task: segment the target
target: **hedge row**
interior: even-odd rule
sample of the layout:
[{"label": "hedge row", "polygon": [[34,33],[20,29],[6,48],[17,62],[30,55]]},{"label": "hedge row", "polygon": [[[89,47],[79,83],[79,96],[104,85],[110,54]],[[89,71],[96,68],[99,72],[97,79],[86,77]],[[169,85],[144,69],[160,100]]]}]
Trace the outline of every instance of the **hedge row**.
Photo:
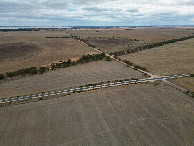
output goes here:
[{"label": "hedge row", "polygon": [[127,54],[129,54],[137,52],[144,50],[149,49],[156,47],[162,46],[166,44],[173,43],[180,41],[183,41],[189,39],[194,38],[194,35],[190,36],[177,39],[174,39],[170,40],[157,43],[149,44],[143,46],[139,46],[133,49],[130,49],[125,51],[121,51],[111,52],[110,55],[119,56]]}]

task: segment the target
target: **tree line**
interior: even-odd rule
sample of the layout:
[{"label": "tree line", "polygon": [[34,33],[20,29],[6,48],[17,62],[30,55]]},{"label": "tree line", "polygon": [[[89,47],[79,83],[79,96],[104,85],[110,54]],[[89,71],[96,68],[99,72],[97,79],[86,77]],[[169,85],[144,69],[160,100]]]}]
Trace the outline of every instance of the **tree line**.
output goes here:
[{"label": "tree line", "polygon": [[51,67],[42,67],[38,68],[34,67],[20,69],[16,71],[8,72],[4,74],[0,74],[0,80],[5,79],[7,77],[23,76],[30,75],[38,74],[42,74],[50,70],[50,69],[53,70],[59,68],[65,68],[79,64],[89,63],[89,62],[102,60],[105,59],[107,61],[111,61],[111,58],[106,56],[105,53],[100,53],[102,54],[84,55],[79,59],[77,61],[73,61],[69,59],[66,61],[62,61],[58,63],[53,63],[49,66]]},{"label": "tree line", "polygon": [[110,60],[106,57],[105,53],[100,53],[102,54],[95,54],[91,55],[87,54],[89,55],[84,55],[79,59],[77,61],[73,61],[69,59],[66,61],[65,61],[58,63],[52,63],[51,65],[51,69],[53,70],[57,68],[64,68],[72,66],[79,64],[89,63],[89,62],[102,60],[105,59],[108,61]]},{"label": "tree line", "polygon": [[16,71],[8,72],[5,74],[0,74],[0,80],[5,79],[7,77],[23,76],[29,75],[40,74],[41,74],[49,70],[49,68],[45,67],[39,67],[41,68],[33,67],[29,67],[31,68],[26,68],[20,69]]},{"label": "tree line", "polygon": [[167,44],[174,43],[180,41],[188,40],[189,39],[194,38],[194,35],[185,37],[182,38],[169,40],[157,43],[147,44],[148,45],[139,46],[133,49],[129,49],[125,51],[121,51],[111,52],[110,55],[119,56],[127,54],[129,54],[137,52],[144,50],[149,49],[156,47],[162,46]]},{"label": "tree line", "polygon": [[143,66],[136,65],[133,63],[127,60],[123,60],[123,62],[124,62],[129,66],[133,66],[135,70],[140,69],[144,71],[148,72],[148,69],[145,67],[141,67]]}]

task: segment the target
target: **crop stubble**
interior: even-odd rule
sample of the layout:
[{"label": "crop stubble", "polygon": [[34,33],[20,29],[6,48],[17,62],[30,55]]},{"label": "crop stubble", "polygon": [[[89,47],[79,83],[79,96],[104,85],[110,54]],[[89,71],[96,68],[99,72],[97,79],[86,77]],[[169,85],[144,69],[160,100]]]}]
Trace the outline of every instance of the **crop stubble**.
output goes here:
[{"label": "crop stubble", "polygon": [[183,41],[165,45],[163,46],[150,49],[126,55],[120,56],[120,58],[124,60],[128,60],[138,65],[148,68],[148,70],[154,74],[169,75],[192,73],[194,72],[194,63],[193,65],[194,59],[193,55],[194,53],[194,39],[191,39]]},{"label": "crop stubble", "polygon": [[82,38],[90,44],[96,46],[94,47],[99,48],[103,51],[107,53],[117,51],[121,51],[129,49],[132,49],[138,46],[145,45],[145,44],[161,42],[173,39],[184,37],[191,35],[194,31],[194,29],[182,28],[170,28],[155,27],[147,28],[129,28],[132,30],[124,30],[127,28],[123,28],[97,29],[83,29],[73,30],[67,31],[73,35],[81,36]]},{"label": "crop stubble", "polygon": [[120,28],[122,29],[92,29],[79,29],[75,31],[67,31],[74,35],[82,36],[84,39],[89,37],[93,38],[106,37],[110,37],[110,38],[114,36],[118,37],[122,37],[132,39],[134,39],[142,41],[146,43],[153,43],[160,42],[177,38],[179,38],[191,35],[194,31],[194,29],[180,28],[166,28],[160,29],[157,27],[154,27],[150,28],[142,28],[127,30]]},{"label": "crop stubble", "polygon": [[44,37],[51,36],[56,36],[58,37],[63,36],[67,36],[69,35],[64,32],[50,32],[44,31],[40,32],[0,32],[0,44],[7,44],[7,43],[15,45],[16,43],[20,43],[22,42],[28,45],[32,45],[40,48],[41,50],[42,51],[36,54],[29,54],[28,57],[24,56],[22,56],[16,60],[12,61],[13,60],[8,60],[1,63],[0,69],[0,73],[5,73],[10,71],[14,71],[18,69],[30,67],[34,66],[37,67],[50,65],[51,63],[58,62],[61,60],[74,59],[78,58],[77,59],[83,55],[92,54],[96,54],[97,52],[84,44],[74,39],[70,38],[46,38]]},{"label": "crop stubble", "polygon": [[193,116],[193,99],[178,91],[162,85],[155,86],[153,85],[129,85],[131,86],[120,87],[116,87],[89,92],[81,93],[55,99],[22,105],[13,106],[1,108],[0,113],[0,144],[17,145],[83,145],[192,145],[194,141],[192,132],[194,119]]},{"label": "crop stubble", "polygon": [[190,91],[194,92],[194,78],[192,77],[185,77],[187,78],[182,78],[170,79],[170,82],[172,82]]}]

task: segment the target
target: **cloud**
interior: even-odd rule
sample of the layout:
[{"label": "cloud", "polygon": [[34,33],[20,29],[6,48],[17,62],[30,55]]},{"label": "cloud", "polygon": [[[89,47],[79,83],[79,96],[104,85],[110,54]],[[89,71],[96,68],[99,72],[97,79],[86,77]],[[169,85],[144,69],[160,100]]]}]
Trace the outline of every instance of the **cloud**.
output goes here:
[{"label": "cloud", "polygon": [[90,11],[98,12],[111,11],[111,9],[103,8],[93,7],[89,7],[87,8],[83,8],[83,10]]},{"label": "cloud", "polygon": [[20,0],[0,0],[0,25],[52,25],[117,25],[142,25],[165,24],[194,24],[194,4],[193,0],[128,0],[101,0],[100,2],[95,0],[30,0],[26,1]]},{"label": "cloud", "polygon": [[140,10],[136,9],[129,9],[128,12],[132,13],[136,13]]}]

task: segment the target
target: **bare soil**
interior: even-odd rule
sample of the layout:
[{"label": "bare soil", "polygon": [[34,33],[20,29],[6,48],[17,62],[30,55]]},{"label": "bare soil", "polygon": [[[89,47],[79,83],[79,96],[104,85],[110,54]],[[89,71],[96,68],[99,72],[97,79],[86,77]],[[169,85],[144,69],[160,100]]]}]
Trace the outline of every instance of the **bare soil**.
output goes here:
[{"label": "bare soil", "polygon": [[20,58],[22,58],[30,56],[40,51],[41,49],[36,46],[31,45],[22,43],[6,43],[4,44],[0,44],[0,62],[2,62],[13,60]]},{"label": "bare soil", "polygon": [[112,81],[121,79],[142,78],[142,74],[139,72],[127,67],[124,65],[120,63],[113,61],[100,61],[96,62],[93,62],[85,64],[74,66],[67,68],[48,72],[41,75],[36,75],[16,80],[3,83],[0,84],[0,98],[1,98],[33,94],[36,93],[56,90],[61,89],[78,86],[93,83],[103,82],[108,81]]},{"label": "bare soil", "polygon": [[194,145],[193,125],[194,121],[193,115],[194,105],[194,100],[186,95],[178,91],[167,86],[139,85],[130,85],[132,86],[116,87],[89,92],[81,93],[54,99],[21,105],[4,107],[0,109],[0,145],[163,145],[167,146],[176,145]]},{"label": "bare soil", "polygon": [[193,73],[194,71],[194,63],[193,65],[194,59],[193,55],[194,53],[194,39],[190,39],[188,40],[174,43],[165,45],[163,46],[150,49],[126,55],[120,56],[121,60],[122,59],[128,60],[138,65],[148,68],[149,71],[154,74],[167,75],[171,75],[189,73]]}]

